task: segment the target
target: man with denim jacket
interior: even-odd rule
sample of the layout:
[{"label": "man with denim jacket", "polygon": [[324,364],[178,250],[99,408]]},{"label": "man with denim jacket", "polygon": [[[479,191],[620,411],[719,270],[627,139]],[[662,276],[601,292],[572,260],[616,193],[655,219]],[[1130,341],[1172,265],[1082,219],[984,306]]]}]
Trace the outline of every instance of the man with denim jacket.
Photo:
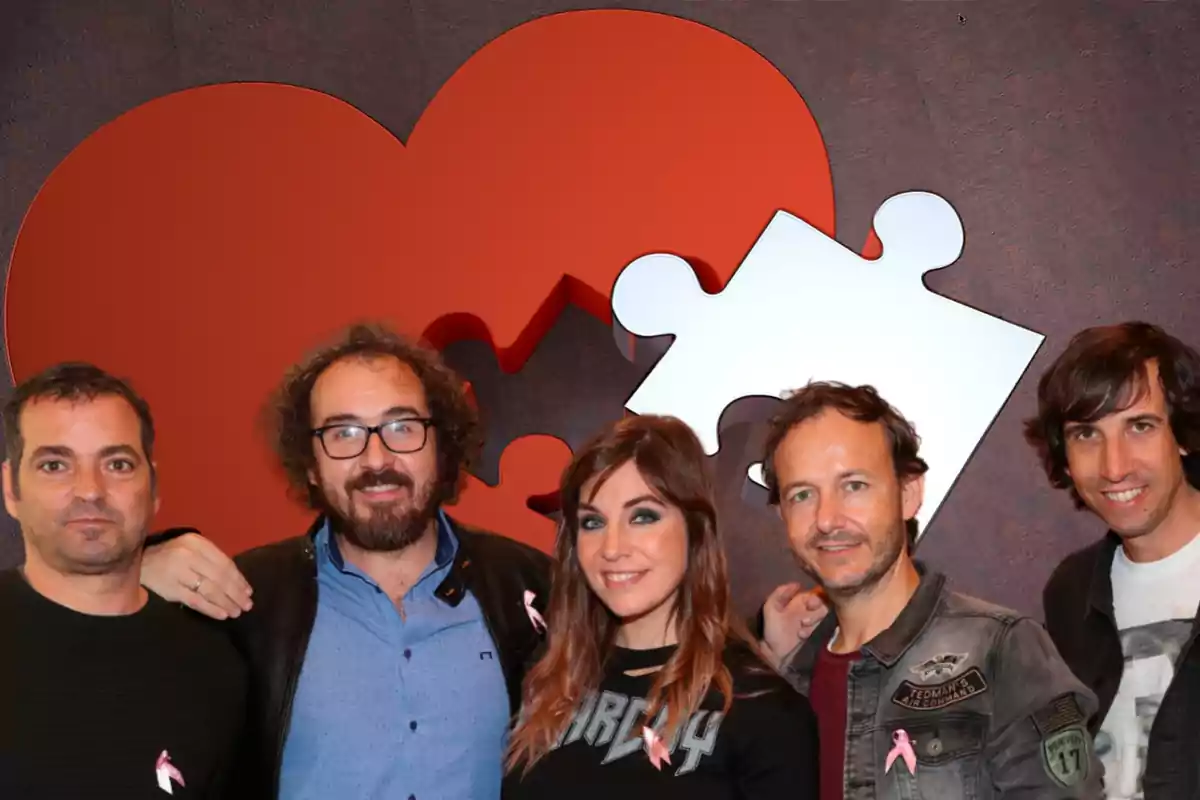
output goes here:
[{"label": "man with denim jacket", "polygon": [[851,800],[917,798],[1100,798],[1102,774],[1087,727],[1097,708],[1096,697],[1067,669],[1041,625],[1015,612],[949,591],[943,577],[914,562],[909,554],[914,519],[921,505],[925,464],[918,455],[916,432],[871,388],[819,382],[794,393],[774,421],[763,464],[768,486],[801,566],[820,586],[834,610],[807,640],[782,660],[782,672],[812,701],[821,728],[821,797]]}]

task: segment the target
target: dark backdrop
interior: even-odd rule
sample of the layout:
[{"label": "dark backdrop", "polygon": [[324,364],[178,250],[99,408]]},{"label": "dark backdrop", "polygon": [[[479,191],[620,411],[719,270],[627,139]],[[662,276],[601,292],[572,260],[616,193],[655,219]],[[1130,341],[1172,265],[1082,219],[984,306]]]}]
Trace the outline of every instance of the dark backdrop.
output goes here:
[{"label": "dark backdrop", "polygon": [[[820,125],[835,179],[838,239],[859,248],[879,202],[900,190],[927,189],[947,197],[962,217],[968,235],[961,269],[940,270],[927,279],[931,289],[1043,333],[1048,341],[950,495],[921,544],[921,554],[965,589],[1040,615],[1039,590],[1055,560],[1099,533],[1099,523],[1073,511],[1066,496],[1050,491],[1020,433],[1020,420],[1032,411],[1036,377],[1078,327],[1133,318],[1152,320],[1200,346],[1200,278],[1190,252],[1200,241],[1200,11],[1194,2],[981,2],[942,0],[671,0],[603,6],[661,11],[711,25],[758,50],[792,80]],[[232,80],[278,81],[315,88],[353,103],[404,139],[435,91],[474,51],[509,28],[544,14],[596,4],[526,0],[365,0],[342,3],[126,0],[8,0],[0,6],[0,249],[6,263],[23,214],[54,165],[97,127],[140,103],[183,88]],[[0,566],[20,559],[14,524],[0,532]],[[768,583],[787,574],[787,566],[757,561],[772,573],[734,576]],[[547,358],[573,359],[570,336],[557,336]],[[519,430],[522,420],[492,420]]]}]

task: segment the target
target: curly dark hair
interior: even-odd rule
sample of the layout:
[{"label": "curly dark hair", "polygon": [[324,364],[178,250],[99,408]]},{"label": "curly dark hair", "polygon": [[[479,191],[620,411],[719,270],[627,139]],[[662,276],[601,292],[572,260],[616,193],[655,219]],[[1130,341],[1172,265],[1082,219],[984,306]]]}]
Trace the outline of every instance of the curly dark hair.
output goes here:
[{"label": "curly dark hair", "polygon": [[[778,478],[774,465],[774,457],[782,441],[793,428],[831,408],[849,418],[864,423],[881,423],[887,435],[897,476],[904,481],[924,474],[929,466],[918,454],[920,440],[912,424],[878,394],[876,389],[869,385],[852,386],[837,382],[811,382],[804,387],[791,394],[771,421],[765,443],[762,464],[769,502],[774,506],[780,502]],[[910,550],[915,546],[918,532],[916,519],[905,520]]]},{"label": "curly dark hair", "polygon": [[1068,473],[1064,428],[1068,422],[1089,423],[1127,408],[1141,398],[1147,386],[1149,361],[1157,363],[1171,428],[1177,442],[1188,454],[1183,463],[1190,483],[1200,487],[1200,353],[1153,324],[1133,320],[1120,324],[1087,328],[1076,334],[1038,382],[1038,414],[1025,421],[1025,438],[1037,452],[1052,487],[1069,490],[1077,509],[1086,507]]},{"label": "curly dark hair", "polygon": [[311,392],[318,378],[334,363],[351,358],[395,358],[413,370],[424,389],[437,437],[438,476],[435,495],[441,503],[452,502],[457,498],[467,471],[474,463],[483,444],[478,412],[470,402],[464,381],[447,366],[435,350],[399,335],[382,324],[358,323],[348,328],[329,345],[318,350],[287,373],[267,409],[268,424],[275,451],[293,492],[312,509],[323,510],[325,506],[320,488],[309,481],[309,474],[316,466],[315,441],[311,416]]}]

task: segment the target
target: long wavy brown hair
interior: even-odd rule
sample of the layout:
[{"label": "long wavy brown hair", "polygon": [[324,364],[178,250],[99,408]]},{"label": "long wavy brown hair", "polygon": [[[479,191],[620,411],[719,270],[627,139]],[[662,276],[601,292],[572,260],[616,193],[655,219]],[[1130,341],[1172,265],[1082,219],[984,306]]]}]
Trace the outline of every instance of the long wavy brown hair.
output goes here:
[{"label": "long wavy brown hair", "polygon": [[521,716],[510,738],[506,766],[509,772],[524,763],[525,772],[550,750],[582,700],[599,686],[620,622],[590,589],[577,557],[578,513],[584,484],[596,477],[590,490],[592,497],[615,470],[632,461],[649,487],[684,515],[688,542],[687,568],[674,602],[673,617],[679,645],[656,675],[642,723],[648,727],[665,704],[668,714],[659,735],[668,743],[714,685],[724,695],[726,712],[733,700],[733,681],[722,655],[730,635],[745,638],[731,614],[725,552],[718,531],[713,493],[702,446],[688,425],[672,417],[644,415],[624,418],[584,446],[564,472],[560,490],[563,520],[557,540],[552,592],[547,611],[547,649],[525,677]]}]

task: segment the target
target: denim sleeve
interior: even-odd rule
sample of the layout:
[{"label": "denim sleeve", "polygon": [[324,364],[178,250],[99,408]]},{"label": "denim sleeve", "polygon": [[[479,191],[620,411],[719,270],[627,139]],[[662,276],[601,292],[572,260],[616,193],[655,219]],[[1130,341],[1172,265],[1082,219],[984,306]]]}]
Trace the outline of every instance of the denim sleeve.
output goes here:
[{"label": "denim sleeve", "polygon": [[995,708],[987,746],[988,767],[997,796],[1011,800],[1103,800],[1103,770],[1088,730],[1088,720],[1098,711],[1097,697],[1074,676],[1058,653],[1044,627],[1030,618],[1018,619],[1002,633],[996,650],[993,673]]}]

